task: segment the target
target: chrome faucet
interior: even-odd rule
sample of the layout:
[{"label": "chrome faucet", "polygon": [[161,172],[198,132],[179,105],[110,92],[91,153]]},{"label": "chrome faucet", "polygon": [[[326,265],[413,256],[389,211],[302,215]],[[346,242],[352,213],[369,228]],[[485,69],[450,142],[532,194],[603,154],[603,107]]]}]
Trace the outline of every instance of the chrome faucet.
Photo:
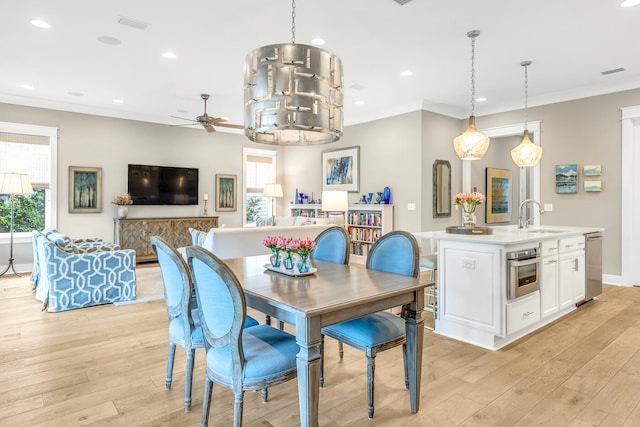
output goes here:
[{"label": "chrome faucet", "polygon": [[525,219],[523,215],[523,207],[528,203],[533,203],[537,205],[539,209],[539,213],[542,214],[545,212],[542,206],[539,202],[534,199],[527,199],[520,203],[519,210],[518,227],[519,229],[526,228],[530,220],[534,219],[532,218],[525,220],[523,219]]}]

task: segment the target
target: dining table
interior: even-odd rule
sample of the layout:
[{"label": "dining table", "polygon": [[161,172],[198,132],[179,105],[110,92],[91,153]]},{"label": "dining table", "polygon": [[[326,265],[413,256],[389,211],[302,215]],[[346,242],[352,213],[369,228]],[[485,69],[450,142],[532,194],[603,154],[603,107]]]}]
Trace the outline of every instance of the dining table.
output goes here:
[{"label": "dining table", "polygon": [[309,274],[296,276],[271,270],[268,254],[223,260],[238,278],[243,288],[247,306],[295,327],[295,336],[300,349],[297,355],[297,374],[300,416],[300,425],[314,427],[318,425],[320,382],[320,353],[321,329],[326,326],[360,317],[375,312],[400,307],[406,326],[406,359],[409,382],[410,411],[415,414],[419,409],[421,373],[424,328],[421,314],[424,306],[424,288],[432,283],[425,277],[420,278],[389,273],[365,268],[360,265],[347,265],[315,260]]}]

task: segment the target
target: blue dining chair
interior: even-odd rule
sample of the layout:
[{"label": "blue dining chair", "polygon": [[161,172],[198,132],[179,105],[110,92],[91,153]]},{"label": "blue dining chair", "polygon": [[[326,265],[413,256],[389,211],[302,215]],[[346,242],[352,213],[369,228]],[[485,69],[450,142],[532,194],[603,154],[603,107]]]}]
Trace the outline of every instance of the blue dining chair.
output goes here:
[{"label": "blue dining chair", "polygon": [[316,245],[316,250],[311,253],[311,259],[344,264],[349,264],[350,244],[350,238],[344,227],[332,226],[322,231],[315,239]]},{"label": "blue dining chair", "polygon": [[[405,385],[408,389],[408,376],[406,358],[406,337],[405,320],[389,311],[382,311],[352,320],[328,326],[322,329],[323,340],[325,335],[335,339],[354,348],[364,351],[367,357],[368,407],[368,419],[374,418],[374,382],[375,360],[377,353],[400,345],[403,345],[403,353]],[[369,269],[415,277],[419,276],[419,249],[416,239],[412,234],[402,231],[393,231],[382,236],[372,247],[367,257],[366,268]],[[323,363],[321,361],[321,376],[320,385],[324,383]],[[323,347],[321,343],[321,356],[323,359]],[[343,352],[340,352],[340,358],[343,358]]]},{"label": "blue dining chair", "polygon": [[205,342],[206,354],[206,375],[201,426],[206,427],[208,423],[213,382],[232,389],[235,397],[234,404],[234,427],[242,426],[243,399],[245,391],[250,390],[266,389],[297,377],[296,355],[299,351],[295,336],[266,324],[243,329],[246,317],[246,304],[243,290],[236,276],[225,263],[204,248],[194,246],[186,247],[187,261],[192,274]]},{"label": "blue dining chair", "polygon": [[[158,258],[162,276],[165,300],[169,319],[169,348],[166,379],[166,390],[171,388],[176,345],[183,347],[186,353],[185,386],[185,411],[189,411],[191,407],[191,397],[193,369],[196,349],[205,347],[199,315],[197,308],[193,307],[191,274],[181,255],[161,238],[153,235],[150,239],[152,247]],[[246,327],[258,325],[258,321],[250,317],[245,323]]]}]

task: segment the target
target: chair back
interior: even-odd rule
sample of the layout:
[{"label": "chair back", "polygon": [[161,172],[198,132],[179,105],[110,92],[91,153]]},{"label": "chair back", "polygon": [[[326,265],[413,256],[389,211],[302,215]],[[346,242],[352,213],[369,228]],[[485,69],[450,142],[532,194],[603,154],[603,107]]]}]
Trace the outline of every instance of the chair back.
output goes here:
[{"label": "chair back", "polygon": [[344,227],[332,226],[322,231],[315,239],[316,245],[316,250],[311,253],[311,258],[315,260],[319,260],[343,264],[349,264],[350,244],[350,238]]},{"label": "chair back", "polygon": [[229,346],[234,369],[244,367],[244,360],[241,342],[246,313],[246,303],[243,290],[237,278],[227,265],[212,253],[201,247],[191,246],[186,248],[187,262],[191,271],[205,340],[205,347],[222,347]]},{"label": "chair back", "polygon": [[382,236],[372,247],[367,257],[366,268],[376,270],[408,276],[418,277],[419,273],[419,247],[416,238],[410,233],[403,231],[392,231]]},{"label": "chair back", "polygon": [[192,317],[191,299],[192,287],[192,280],[190,272],[185,262],[180,254],[173,248],[169,246],[165,240],[157,236],[152,236],[150,239],[152,247],[157,256],[162,276],[165,299],[169,320],[182,316],[185,330],[184,333],[185,340],[191,340],[191,331],[195,329],[194,321]]}]

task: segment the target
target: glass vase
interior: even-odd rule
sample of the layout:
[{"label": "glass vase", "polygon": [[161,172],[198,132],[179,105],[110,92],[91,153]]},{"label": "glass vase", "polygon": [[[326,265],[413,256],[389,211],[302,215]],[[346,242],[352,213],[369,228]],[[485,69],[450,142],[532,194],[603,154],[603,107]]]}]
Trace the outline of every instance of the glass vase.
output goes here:
[{"label": "glass vase", "polygon": [[305,254],[299,253],[299,257],[300,259],[297,264],[298,269],[299,273],[303,274],[309,272],[309,271],[311,267],[311,263],[308,254]]},{"label": "glass vase", "polygon": [[475,228],[476,223],[476,219],[475,212],[468,212],[464,211],[463,214],[463,225],[465,229],[472,230]]},{"label": "glass vase", "polygon": [[273,249],[272,250],[272,256],[271,254],[270,259],[271,265],[275,268],[279,268],[281,265],[280,249],[279,248],[275,248]]},{"label": "glass vase", "polygon": [[292,252],[289,251],[288,250],[282,260],[283,267],[287,270],[293,270],[295,263]]}]

